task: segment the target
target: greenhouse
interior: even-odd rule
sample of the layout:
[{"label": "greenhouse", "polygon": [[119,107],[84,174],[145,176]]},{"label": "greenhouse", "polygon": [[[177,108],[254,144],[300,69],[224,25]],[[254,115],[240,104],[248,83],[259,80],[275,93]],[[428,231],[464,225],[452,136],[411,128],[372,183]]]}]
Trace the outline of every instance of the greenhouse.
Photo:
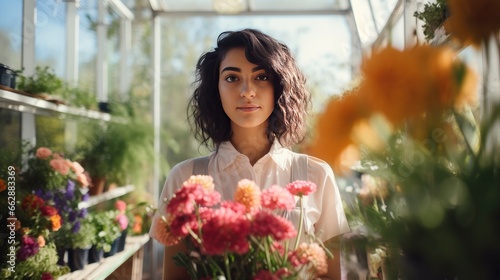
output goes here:
[{"label": "greenhouse", "polygon": [[495,279],[500,252],[500,67],[500,2],[491,0],[209,0],[0,0],[0,203],[1,233],[0,279],[229,279],[333,279],[338,280]]}]

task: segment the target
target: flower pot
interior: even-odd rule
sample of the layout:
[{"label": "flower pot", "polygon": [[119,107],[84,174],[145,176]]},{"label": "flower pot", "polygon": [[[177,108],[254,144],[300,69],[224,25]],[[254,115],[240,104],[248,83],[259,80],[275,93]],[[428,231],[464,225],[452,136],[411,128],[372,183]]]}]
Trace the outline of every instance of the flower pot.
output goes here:
[{"label": "flower pot", "polygon": [[90,249],[88,255],[88,262],[89,264],[97,262],[100,262],[101,260],[104,256],[104,252],[102,248],[98,249],[94,244]]},{"label": "flower pot", "polygon": [[58,254],[58,259],[57,264],[61,266],[64,266],[66,264],[64,259],[67,249],[66,247],[62,246],[56,246],[57,256]]},{"label": "flower pot", "polygon": [[15,85],[16,73],[6,65],[0,63],[0,85],[1,85],[12,88],[13,90],[15,87]]},{"label": "flower pot", "polygon": [[104,257],[109,257],[115,255],[118,251],[118,245],[120,241],[120,237],[119,237],[115,239],[111,245],[111,248],[109,252],[104,252]]},{"label": "flower pot", "polygon": [[122,233],[121,235],[118,239],[118,245],[117,252],[120,252],[124,250],[127,236],[128,230],[129,229],[125,229]]},{"label": "flower pot", "polygon": [[96,177],[92,178],[92,186],[93,187],[89,188],[89,195],[92,196],[97,195],[103,193],[105,185],[106,179],[103,177]]},{"label": "flower pot", "polygon": [[71,271],[80,270],[84,268],[88,263],[88,256],[90,248],[86,248],[82,249],[78,248],[71,248],[69,249],[68,250],[68,267],[69,265]]}]

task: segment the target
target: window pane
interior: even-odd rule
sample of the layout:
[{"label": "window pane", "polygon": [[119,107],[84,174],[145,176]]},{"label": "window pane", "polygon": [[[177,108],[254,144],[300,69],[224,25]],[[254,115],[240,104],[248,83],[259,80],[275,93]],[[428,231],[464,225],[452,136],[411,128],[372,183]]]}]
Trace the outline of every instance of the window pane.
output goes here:
[{"label": "window pane", "polygon": [[0,63],[4,64],[15,70],[19,70],[22,68],[21,59],[22,37],[22,1],[0,0],[0,23],[0,44],[1,48],[0,55]]},{"label": "window pane", "polygon": [[96,32],[97,14],[97,0],[82,0],[78,11],[80,23],[79,28],[79,36],[78,41],[79,53],[78,51],[79,59],[79,63],[78,67],[79,73],[79,80],[78,84],[81,88],[89,91],[90,93],[95,94],[95,82],[97,47],[97,36]]}]

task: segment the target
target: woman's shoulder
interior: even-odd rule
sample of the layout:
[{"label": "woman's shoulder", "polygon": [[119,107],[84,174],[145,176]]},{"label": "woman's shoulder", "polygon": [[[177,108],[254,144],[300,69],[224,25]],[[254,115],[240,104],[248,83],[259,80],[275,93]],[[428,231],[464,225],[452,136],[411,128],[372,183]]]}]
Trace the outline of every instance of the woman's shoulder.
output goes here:
[{"label": "woman's shoulder", "polygon": [[330,165],[325,161],[317,157],[305,154],[294,152],[292,152],[293,155],[295,159],[299,158],[300,157],[305,157],[307,158],[307,162],[308,170],[309,177],[320,178],[329,177],[334,177],[334,174],[332,169]]},{"label": "woman's shoulder", "polygon": [[183,177],[182,175],[192,175],[195,162],[201,160],[209,158],[209,156],[199,156],[201,157],[191,158],[187,159],[178,163],[173,166],[169,173],[169,176],[177,176],[181,175]]}]

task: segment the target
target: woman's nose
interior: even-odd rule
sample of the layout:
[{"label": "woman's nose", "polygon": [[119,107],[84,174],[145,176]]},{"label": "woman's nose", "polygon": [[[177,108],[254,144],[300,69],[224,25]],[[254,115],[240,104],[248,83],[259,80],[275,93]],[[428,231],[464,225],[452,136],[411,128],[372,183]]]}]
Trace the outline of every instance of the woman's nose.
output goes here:
[{"label": "woman's nose", "polygon": [[241,92],[240,93],[241,97],[254,97],[256,92],[255,93],[255,88],[252,83],[247,81],[242,84]]}]

